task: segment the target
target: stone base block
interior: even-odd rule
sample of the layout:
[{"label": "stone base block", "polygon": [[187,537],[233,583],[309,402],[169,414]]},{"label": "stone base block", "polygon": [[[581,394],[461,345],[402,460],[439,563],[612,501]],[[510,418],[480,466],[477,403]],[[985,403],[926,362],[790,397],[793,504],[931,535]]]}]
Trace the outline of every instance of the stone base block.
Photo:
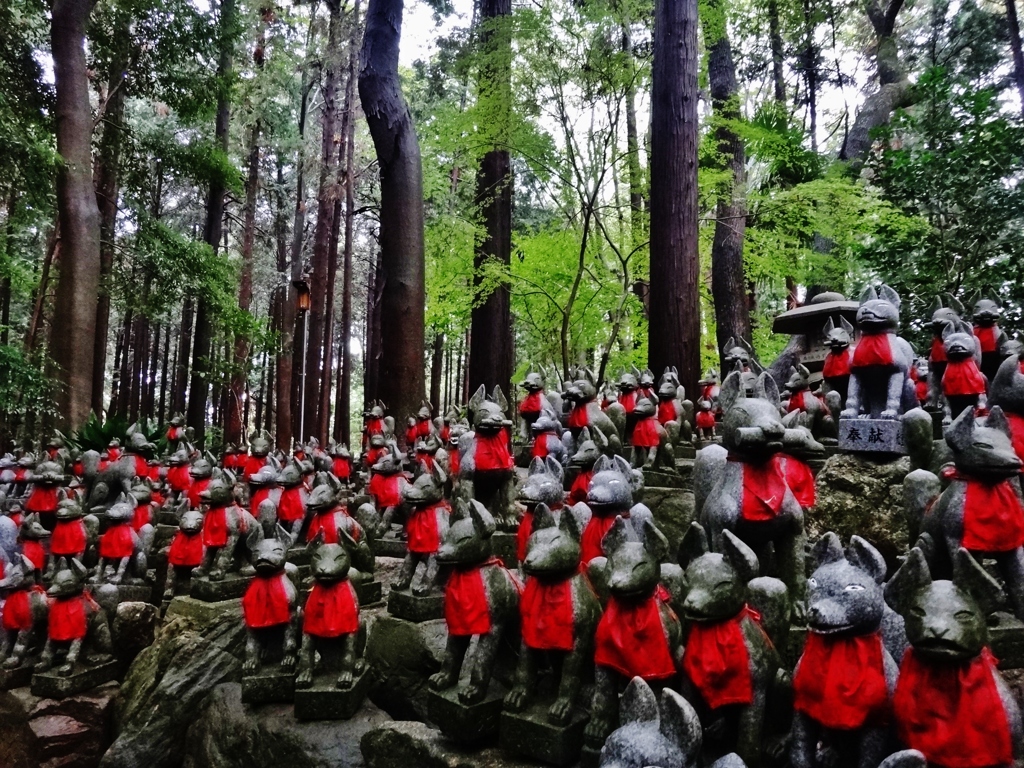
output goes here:
[{"label": "stone base block", "polygon": [[839,419],[839,449],[848,452],[865,452],[903,455],[907,453],[906,449],[902,422],[897,419]]},{"label": "stone base block", "polygon": [[37,657],[33,657],[15,669],[4,669],[0,668],[0,690],[7,690],[24,687],[30,685],[33,674],[33,667],[37,660]]},{"label": "stone base block", "polygon": [[285,671],[275,664],[265,666],[254,675],[243,675],[241,698],[244,703],[255,704],[286,702],[293,702],[295,691],[295,671]]},{"label": "stone base block", "polygon": [[230,573],[225,575],[223,579],[216,581],[211,581],[208,577],[193,575],[190,587],[190,596],[195,599],[210,602],[219,602],[242,597],[253,578],[252,576],[245,576],[235,573]]},{"label": "stone base block", "polygon": [[168,528],[173,529],[172,533],[177,530],[180,522],[176,515],[172,512],[161,508],[156,512],[155,519],[158,533],[161,528]]},{"label": "stone base block", "polygon": [[61,676],[57,674],[57,664],[48,672],[36,673],[31,676],[31,693],[42,698],[61,699],[92,689],[117,678],[118,664],[115,659],[95,666],[77,664],[71,675]]},{"label": "stone base block", "polygon": [[120,584],[116,586],[117,592],[118,603],[127,602],[152,602],[153,594],[153,587],[149,585]]},{"label": "stone base block", "polygon": [[404,558],[407,553],[406,540],[385,536],[375,540],[373,544],[373,551],[376,556],[382,556]]},{"label": "stone base block", "polygon": [[337,671],[329,671],[316,676],[310,688],[296,688],[294,692],[294,707],[295,717],[300,720],[348,720],[359,711],[369,689],[371,681],[369,669],[367,666],[361,674],[355,678],[351,687],[346,689],[340,689],[335,686]]},{"label": "stone base block", "polygon": [[443,691],[429,691],[427,700],[428,716],[431,721],[437,724],[444,735],[451,740],[461,742],[474,742],[494,735],[498,733],[504,695],[496,684],[492,682],[484,699],[479,703],[467,705],[460,701],[458,695],[461,686],[457,685]]},{"label": "stone base block", "polygon": [[388,612],[397,618],[417,623],[430,620],[444,618],[444,596],[440,593],[434,593],[424,596],[413,595],[409,590],[393,590],[389,593],[388,606]]},{"label": "stone base block", "polygon": [[521,713],[505,711],[501,714],[500,729],[500,745],[502,749],[512,755],[525,757],[555,766],[567,766],[575,763],[579,760],[583,744],[583,733],[589,717],[577,709],[567,726],[558,726],[549,722],[547,713],[552,701],[538,702]]},{"label": "stone base block", "polygon": [[239,599],[234,599],[215,602],[200,600],[194,597],[181,595],[175,597],[170,601],[166,613],[168,618],[178,615],[206,624],[222,620],[241,621],[242,615],[241,603]]},{"label": "stone base block", "polygon": [[993,653],[999,661],[999,668],[1004,669],[1011,669],[1024,667],[1024,625],[1010,613],[998,612],[989,620],[998,622],[988,628],[990,643]]},{"label": "stone base block", "polygon": [[383,584],[378,580],[368,581],[354,582],[353,584],[360,607],[365,607],[374,605],[381,602],[383,597]]}]

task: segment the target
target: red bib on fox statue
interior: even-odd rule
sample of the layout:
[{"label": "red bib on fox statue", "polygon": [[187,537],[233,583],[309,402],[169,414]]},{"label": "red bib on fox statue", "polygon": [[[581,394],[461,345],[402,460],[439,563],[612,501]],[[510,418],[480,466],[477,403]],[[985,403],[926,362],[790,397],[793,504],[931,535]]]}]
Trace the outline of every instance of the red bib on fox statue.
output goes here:
[{"label": "red bib on fox statue", "polygon": [[851,361],[850,349],[848,348],[837,353],[830,351],[825,359],[822,375],[825,379],[842,377],[850,375]]},{"label": "red bib on fox statue", "polygon": [[400,473],[390,475],[386,475],[376,472],[372,476],[368,485],[368,493],[374,501],[378,509],[396,506],[401,503],[401,489],[405,481],[404,475]]},{"label": "red bib on fox statue", "polygon": [[1012,764],[1014,760],[1008,716],[1001,701],[994,677],[997,673],[992,653],[986,648],[974,659],[961,663],[932,662],[918,657],[913,648],[907,651],[902,663],[893,702],[899,736],[906,746],[921,751],[930,763],[952,768],[984,768],[991,766]]},{"label": "red bib on fox statue", "polygon": [[815,505],[816,501],[816,486],[813,471],[807,463],[795,457],[784,454],[778,458],[782,464],[787,485],[793,493],[798,503],[806,510]]},{"label": "red bib on fox statue", "polygon": [[[597,557],[604,556],[602,542],[604,537],[614,524],[616,515],[612,514],[609,515],[593,515],[587,524],[581,538],[581,562],[585,565]],[[629,511],[617,515],[629,519]]]},{"label": "red bib on fox statue", "polygon": [[50,540],[50,549],[52,554],[57,557],[62,556],[77,556],[85,551],[87,543],[86,533],[84,522],[80,519],[68,521],[57,521]]},{"label": "red bib on fox statue", "polygon": [[640,419],[635,426],[632,435],[632,445],[641,448],[653,448],[658,446],[660,441],[658,431],[659,422],[654,416]]},{"label": "red bib on fox statue", "polygon": [[734,704],[750,704],[753,700],[753,685],[751,677],[750,660],[742,628],[744,617],[749,616],[757,622],[759,616],[747,607],[733,618],[715,622],[693,622],[686,642],[683,660],[683,669],[711,709]]},{"label": "red bib on fox statue", "polygon": [[177,492],[186,492],[192,483],[192,479],[187,465],[182,465],[178,466],[172,466],[168,468],[166,479],[172,491]]},{"label": "red bib on fox statue", "polygon": [[187,534],[179,529],[175,534],[168,552],[168,563],[173,566],[184,567],[197,567],[201,564],[204,552],[203,539],[201,532]]},{"label": "red bib on fox statue", "polygon": [[22,554],[32,562],[33,567],[37,570],[41,570],[44,568],[46,559],[46,550],[40,541],[36,540],[25,540],[22,546]]},{"label": "red bib on fox statue", "polygon": [[741,518],[751,521],[766,521],[775,519],[780,510],[788,487],[779,455],[774,455],[761,464],[748,463],[729,456],[729,461],[740,461],[743,476],[742,487]]},{"label": "red bib on fox statue", "polygon": [[[467,636],[485,634],[491,630],[491,619],[481,566],[464,569],[454,569],[449,576],[445,589],[444,604],[444,614],[449,634],[455,636]],[[492,558],[483,565],[500,562],[496,558]]]},{"label": "red bib on fox statue", "polygon": [[[206,547],[223,547],[227,545],[228,537],[228,522],[227,518],[228,510],[227,506],[212,508],[205,514],[203,524],[203,540]],[[240,533],[246,533],[245,519],[239,516]]]},{"label": "red bib on fox statue", "polygon": [[58,490],[56,486],[40,485],[35,485],[29,497],[25,503],[25,511],[32,513],[40,513],[44,514],[53,513],[57,510],[58,502]]},{"label": "red bib on fox statue", "polygon": [[251,629],[258,629],[287,624],[290,620],[291,616],[286,585],[283,580],[289,577],[283,572],[267,576],[257,574],[246,590],[242,600],[243,613],[246,626]]},{"label": "red bib on fox statue", "polygon": [[590,482],[594,474],[593,468],[589,470],[582,470],[578,473],[569,490],[568,503],[572,505],[586,501]]},{"label": "red bib on fox statue", "polygon": [[538,650],[572,651],[574,643],[573,629],[574,623],[572,592],[572,576],[561,581],[555,582],[547,582],[534,577],[528,578],[520,600],[521,632],[523,641],[527,647]]},{"label": "red bib on fox statue", "polygon": [[475,436],[475,444],[474,455],[476,471],[510,470],[514,468],[514,461],[508,447],[508,435],[503,427],[496,434],[484,434],[477,432]]},{"label": "red bib on fox statue", "polygon": [[543,391],[536,391],[528,394],[520,404],[518,409],[520,414],[539,414],[542,409],[543,395]]},{"label": "red bib on fox statue", "polygon": [[889,697],[884,672],[882,637],[877,633],[855,636],[827,636],[811,632],[807,636],[803,654],[796,668],[793,682],[794,696],[794,709],[804,713],[827,728],[846,730],[859,728],[869,721],[874,725],[882,721],[889,715]]},{"label": "red bib on fox statue", "polygon": [[8,596],[4,604],[1,626],[7,632],[18,632],[31,629],[33,625],[30,597],[32,593],[45,594],[43,586],[35,585],[28,589],[15,591]]},{"label": "red bib on fox statue", "polygon": [[580,403],[573,406],[569,413],[568,426],[572,429],[581,429],[589,425],[588,403]]},{"label": "red bib on fox statue", "polygon": [[48,632],[49,639],[58,642],[64,642],[85,639],[88,629],[87,608],[95,611],[99,611],[99,606],[87,591],[73,597],[65,598],[51,599],[49,603]]},{"label": "red bib on fox statue", "polygon": [[668,422],[677,420],[676,404],[674,400],[666,400],[658,402],[657,417],[658,422],[664,426]]},{"label": "red bib on fox statue", "polygon": [[410,552],[422,554],[431,554],[436,553],[440,545],[437,515],[440,512],[447,514],[451,511],[448,502],[441,501],[424,508],[415,508],[410,511],[406,524],[407,547]]},{"label": "red bib on fox statue", "polygon": [[351,582],[346,579],[329,584],[315,582],[306,602],[303,619],[303,633],[311,636],[323,638],[334,638],[355,633],[359,630],[359,611],[358,600]]},{"label": "red bib on fox statue", "polygon": [[132,556],[134,549],[134,543],[132,537],[132,527],[128,522],[110,527],[100,538],[99,547],[99,553],[101,557],[111,559],[119,559]]},{"label": "red bib on fox statue", "polygon": [[190,508],[194,509],[198,509],[201,503],[200,493],[207,488],[210,482],[210,478],[202,478],[198,479],[193,479],[187,491],[188,500]]},{"label": "red bib on fox statue", "polygon": [[997,351],[997,329],[993,326],[974,326],[973,333],[978,340],[980,345],[980,351],[983,353],[991,353]]},{"label": "red bib on fox statue", "polygon": [[947,362],[947,358],[943,341],[941,337],[935,337],[932,341],[929,357],[929,362]]},{"label": "red bib on fox statue", "polygon": [[977,478],[968,477],[955,472],[949,475],[954,482],[959,481],[965,485],[965,494],[961,545],[968,550],[986,552],[997,552],[1012,551],[1024,544],[1024,505],[1013,483],[1008,478],[992,484]]},{"label": "red bib on fox statue", "polygon": [[673,677],[677,672],[669,647],[660,611],[660,600],[655,595],[633,602],[624,602],[612,595],[598,625],[595,640],[595,664],[613,669],[628,679],[637,676],[649,681]]},{"label": "red bib on fox statue", "polygon": [[339,480],[346,481],[351,477],[351,459],[342,457],[334,457],[332,464],[332,472]]},{"label": "red bib on fox statue", "polygon": [[985,378],[972,357],[963,360],[949,361],[943,374],[942,383],[943,393],[947,396],[960,396],[985,394],[987,387]]},{"label": "red bib on fox statue", "polygon": [[892,345],[890,339],[891,334],[886,333],[863,335],[857,343],[852,359],[851,368],[855,369],[876,366],[891,367],[893,363]]}]

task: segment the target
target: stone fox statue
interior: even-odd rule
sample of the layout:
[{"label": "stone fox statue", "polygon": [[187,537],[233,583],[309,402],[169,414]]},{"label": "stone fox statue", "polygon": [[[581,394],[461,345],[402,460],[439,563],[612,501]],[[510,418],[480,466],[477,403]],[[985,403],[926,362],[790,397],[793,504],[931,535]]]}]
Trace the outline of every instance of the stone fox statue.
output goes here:
[{"label": "stone fox statue", "polygon": [[942,296],[936,296],[932,306],[932,315],[929,323],[932,333],[932,339],[928,357],[929,373],[929,405],[935,408],[940,407],[942,402],[941,383],[947,360],[943,339],[943,333],[949,323],[959,323],[964,315],[964,306],[954,297],[948,296],[944,304]]},{"label": "stone fox statue", "polygon": [[909,376],[914,356],[909,343],[896,335],[899,324],[900,297],[890,287],[883,285],[877,290],[871,285],[861,294],[857,317],[857,322],[861,335],[851,361],[851,376],[846,404],[842,418],[876,418],[895,419],[917,405],[913,382]]},{"label": "stone fox statue", "polygon": [[902,660],[893,700],[893,710],[899,739],[908,747],[922,752],[929,765],[1008,766],[1020,759],[1024,733],[1018,703],[997,670],[988,645],[986,617],[996,606],[1000,591],[998,585],[964,548],[959,549],[954,557],[952,580],[933,580],[922,550],[915,547],[885,588],[885,600],[905,619],[907,636],[911,647]]},{"label": "stone fox statue", "polygon": [[[769,542],[773,543],[779,578],[787,585],[795,610],[799,613],[805,590],[804,555],[804,512],[787,480],[785,465],[779,455],[789,444],[804,442],[806,438],[802,431],[785,427],[779,416],[779,394],[773,378],[766,374],[759,376],[755,387],[756,397],[746,397],[742,391],[741,372],[733,371],[722,384],[721,401],[724,409],[723,430],[723,449],[712,446],[701,451],[701,477],[695,472],[695,493],[708,494],[698,512],[712,540],[712,548],[720,552],[724,546],[723,535],[726,530],[732,531],[757,553],[764,551]],[[723,453],[723,460],[707,459]]]},{"label": "stone fox statue", "polygon": [[87,665],[93,665],[109,661],[111,652],[111,636],[107,617],[104,611],[86,589],[87,569],[79,560],[60,558],[56,565],[56,574],[47,592],[50,602],[48,619],[47,640],[35,670],[39,672],[48,672],[62,656],[63,663],[56,672],[61,676],[70,676],[80,660]]},{"label": "stone fox statue", "polygon": [[1004,581],[1016,615],[1024,618],[1024,500],[1019,477],[1022,465],[1013,448],[1007,423],[1001,409],[995,405],[982,426],[971,409],[965,410],[947,430],[946,441],[952,452],[955,469],[947,474],[949,483],[937,499],[915,489],[939,487],[937,478],[924,470],[914,472],[906,478],[907,498],[918,501],[912,513],[935,546],[930,563],[937,575],[949,575],[953,555],[962,547],[973,553],[993,558]]},{"label": "stone fox statue", "polygon": [[[498,645],[506,629],[514,626],[518,618],[520,586],[511,573],[492,555],[491,538],[496,528],[494,518],[477,500],[461,501],[457,503],[452,523],[438,552],[438,562],[452,568],[445,588],[444,609],[448,638],[441,671],[429,678],[429,685],[436,690],[447,689],[458,684],[463,663],[469,664],[469,679],[457,694],[464,704],[477,703],[485,698],[493,670]],[[467,655],[474,637],[476,641],[472,654]]]},{"label": "stone fox statue", "polygon": [[13,669],[22,665],[26,658],[40,652],[47,637],[47,620],[49,607],[44,588],[37,583],[35,563],[21,555],[6,565],[3,577],[0,581],[0,587],[6,594],[0,626],[0,659],[5,669]]},{"label": "stone fox statue", "polygon": [[517,559],[521,562],[526,559],[528,541],[532,535],[534,514],[539,505],[544,504],[549,511],[558,513],[563,508],[565,497],[563,489],[563,470],[561,465],[551,457],[533,459],[528,470],[528,476],[518,491],[517,501],[525,508],[516,533],[517,543]]},{"label": "stone fox statue", "polygon": [[767,698],[781,661],[760,624],[758,615],[748,608],[749,596],[748,583],[758,575],[758,561],[753,551],[727,530],[723,536],[724,553],[709,553],[705,532],[699,524],[693,522],[680,545],[680,565],[684,567],[685,594],[681,608],[689,628],[682,662],[683,682],[680,690],[697,710],[706,728],[716,721],[723,722],[722,736],[750,766],[758,765]]},{"label": "stone fox statue", "polygon": [[499,528],[506,531],[515,531],[516,519],[514,507],[515,487],[514,462],[509,447],[511,421],[506,419],[508,403],[500,389],[496,386],[490,399],[482,385],[474,394],[469,403],[473,431],[464,435],[459,442],[461,490],[465,496],[479,501],[493,514]]},{"label": "stone fox statue", "polygon": [[823,329],[825,344],[829,349],[822,372],[824,382],[827,386],[828,391],[837,393],[840,403],[840,410],[845,406],[848,390],[852,352],[851,346],[855,333],[854,327],[844,317],[840,317],[840,326],[836,326],[831,316]]},{"label": "stone fox statue", "polygon": [[505,698],[505,709],[522,711],[533,694],[537,673],[538,658],[546,652],[554,652],[562,656],[557,697],[548,712],[549,721],[565,726],[570,720],[580,686],[583,669],[590,659],[594,634],[601,612],[601,606],[591,586],[580,570],[580,526],[574,515],[563,511],[557,522],[546,505],[540,504],[532,517],[532,529],[522,567],[527,580],[520,602],[522,645],[514,687]]},{"label": "stone fox statue", "polygon": [[596,376],[589,369],[579,369],[575,375],[575,379],[567,385],[565,395],[571,406],[567,421],[567,426],[574,440],[573,449],[577,449],[579,436],[584,428],[589,427],[591,432],[600,431],[608,444],[607,454],[616,455],[622,454],[622,438],[625,428],[624,410],[621,424],[614,423],[607,413],[602,411],[597,398]]},{"label": "stone fox statue", "polygon": [[205,549],[202,565],[192,573],[197,576],[206,576],[212,581],[222,580],[225,573],[240,564],[237,556],[244,545],[243,536],[258,525],[256,519],[246,511],[233,502],[234,475],[228,471],[215,468],[208,486],[201,494],[201,500],[207,508],[203,522],[203,542]]},{"label": "stone fox statue", "polygon": [[883,591],[886,563],[878,551],[859,536],[853,536],[845,552],[836,534],[828,533],[812,548],[816,566],[808,585],[808,637],[794,676],[794,714],[791,743],[791,761],[794,768],[818,768],[825,765],[878,766],[889,750],[890,730],[887,716],[898,676],[898,666],[885,644],[883,622],[887,611]]},{"label": "stone fox statue", "polygon": [[[450,506],[444,498],[444,489],[448,478],[436,463],[430,470],[424,467],[413,483],[404,485],[401,498],[409,507],[405,526],[407,537],[407,552],[398,580],[392,588],[399,590],[411,589],[415,595],[426,595],[436,587],[438,574],[437,552],[449,528]],[[422,564],[422,574],[416,573]]]},{"label": "stone fox statue", "polygon": [[247,543],[256,573],[242,600],[243,615],[248,634],[242,673],[249,675],[256,674],[264,660],[278,659],[282,669],[291,670],[296,665],[298,642],[298,616],[297,612],[298,594],[289,574],[297,570],[294,565],[286,563],[287,550],[292,540],[290,534],[279,524],[273,538],[264,537],[262,526],[256,525],[248,534]]}]

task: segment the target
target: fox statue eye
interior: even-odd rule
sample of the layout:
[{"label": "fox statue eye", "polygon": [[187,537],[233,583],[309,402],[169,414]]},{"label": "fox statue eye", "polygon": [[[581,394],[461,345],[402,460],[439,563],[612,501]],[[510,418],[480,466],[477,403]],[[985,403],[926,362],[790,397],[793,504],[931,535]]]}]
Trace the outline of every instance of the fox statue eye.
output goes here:
[{"label": "fox statue eye", "polygon": [[807,579],[807,586],[811,588],[816,588],[818,585],[816,579],[812,578]]},{"label": "fox statue eye", "polygon": [[864,591],[865,587],[860,584],[850,584],[845,587],[845,591],[850,592],[855,592]]}]

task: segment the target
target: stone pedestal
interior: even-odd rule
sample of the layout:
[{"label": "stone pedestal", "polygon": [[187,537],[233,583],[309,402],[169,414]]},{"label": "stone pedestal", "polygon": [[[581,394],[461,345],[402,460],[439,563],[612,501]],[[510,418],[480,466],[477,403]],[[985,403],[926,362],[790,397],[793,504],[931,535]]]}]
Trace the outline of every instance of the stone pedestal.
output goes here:
[{"label": "stone pedestal", "polygon": [[256,673],[252,675],[243,675],[241,696],[244,703],[257,704],[293,701],[295,692],[295,670],[285,671],[276,663],[265,665]]},{"label": "stone pedestal", "polygon": [[206,625],[216,622],[225,621],[241,621],[242,617],[241,601],[237,598],[223,601],[213,602],[201,600],[190,596],[175,596],[169,603],[166,613],[168,619],[178,616],[189,618]]},{"label": "stone pedestal", "polygon": [[504,531],[498,531],[493,534],[491,538],[492,553],[502,561],[506,568],[513,569],[518,568],[517,547],[516,534]]},{"label": "stone pedestal", "polygon": [[31,657],[20,666],[14,669],[6,669],[0,668],[0,690],[7,690],[29,686],[33,675],[33,670],[34,664],[38,661],[38,657]]},{"label": "stone pedestal", "polygon": [[549,722],[547,713],[552,701],[537,702],[521,713],[503,711],[500,722],[500,747],[512,755],[525,757],[555,766],[566,766],[574,764],[579,760],[583,744],[583,733],[589,717],[577,709],[567,726],[558,726]]},{"label": "stone pedestal", "polygon": [[378,580],[366,581],[352,582],[360,607],[365,607],[372,606],[382,601],[383,595],[383,584]]},{"label": "stone pedestal", "polygon": [[236,573],[227,573],[221,580],[211,581],[208,577],[193,575],[190,587],[190,597],[207,602],[219,602],[242,597],[254,576],[246,576]]},{"label": "stone pedestal", "polygon": [[390,534],[386,534],[385,536],[377,538],[373,543],[373,551],[376,556],[381,556],[403,558],[407,555],[406,540]]},{"label": "stone pedestal", "polygon": [[907,453],[904,438],[902,421],[896,419],[839,419],[839,449],[848,452],[864,452],[902,455]]},{"label": "stone pedestal", "polygon": [[428,716],[431,721],[437,724],[444,735],[451,740],[461,742],[475,742],[498,733],[504,694],[493,680],[484,699],[479,703],[467,705],[460,702],[458,694],[459,684],[443,691],[429,691],[428,696]]},{"label": "stone pedestal", "polygon": [[433,592],[425,596],[415,596],[408,590],[396,590],[392,589],[389,594],[388,603],[388,612],[397,618],[417,623],[430,620],[444,618],[444,598],[443,593]]},{"label": "stone pedestal", "polygon": [[336,688],[337,671],[333,670],[327,671],[315,676],[311,688],[296,688],[294,692],[294,709],[295,717],[300,720],[348,720],[360,709],[370,687],[371,679],[368,665],[362,673],[354,678],[352,686],[346,689]]},{"label": "stone pedestal", "polygon": [[990,617],[990,625],[988,629],[990,644],[993,653],[999,661],[999,668],[1004,669],[1011,669],[1024,667],[1024,625],[1010,613],[999,612]]},{"label": "stone pedestal", "polygon": [[61,699],[92,689],[116,678],[119,666],[115,659],[107,662],[92,666],[77,663],[71,675],[61,676],[56,673],[60,665],[56,663],[51,670],[43,673],[36,673],[31,676],[31,694],[44,698]]},{"label": "stone pedestal", "polygon": [[153,596],[153,587],[149,585],[129,584],[121,584],[116,586],[118,603],[127,602],[152,602]]},{"label": "stone pedestal", "polygon": [[173,512],[161,508],[157,510],[154,518],[158,533],[162,527],[177,530],[179,526],[179,521],[177,517]]}]

